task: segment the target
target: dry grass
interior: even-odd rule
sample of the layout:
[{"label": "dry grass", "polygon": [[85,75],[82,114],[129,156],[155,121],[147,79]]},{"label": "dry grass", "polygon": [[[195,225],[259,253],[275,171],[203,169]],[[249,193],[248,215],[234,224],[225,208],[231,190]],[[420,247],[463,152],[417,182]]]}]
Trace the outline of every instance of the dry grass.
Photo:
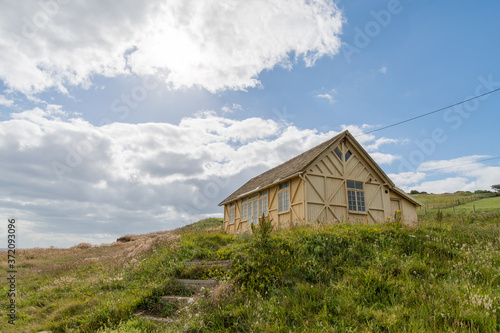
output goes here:
[{"label": "dry grass", "polygon": [[[94,306],[101,307],[102,300],[112,294],[113,288],[124,288],[122,280],[128,266],[139,267],[141,257],[153,252],[158,246],[169,244],[175,248],[180,236],[168,231],[141,235],[128,235],[129,241],[93,246],[87,243],[82,243],[70,248],[37,248],[21,250],[16,250],[17,275],[16,273],[18,295],[16,297],[18,319],[15,327],[7,324],[7,318],[3,314],[0,326],[0,332],[37,332],[43,330],[61,331],[60,329],[53,330],[48,323],[67,323],[67,327],[71,327],[71,319],[88,311]],[[0,269],[7,270],[7,261],[3,259],[0,263]],[[5,297],[0,303],[3,308],[7,305]],[[2,285],[1,294],[7,293],[7,289]],[[7,257],[6,251],[0,251],[0,256]]]}]

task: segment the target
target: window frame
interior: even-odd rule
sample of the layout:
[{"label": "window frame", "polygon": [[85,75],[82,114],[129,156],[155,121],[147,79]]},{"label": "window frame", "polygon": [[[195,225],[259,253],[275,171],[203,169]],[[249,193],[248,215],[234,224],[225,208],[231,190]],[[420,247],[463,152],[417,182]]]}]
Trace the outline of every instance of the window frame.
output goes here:
[{"label": "window frame", "polygon": [[230,224],[234,224],[235,222],[235,202],[231,203],[230,203],[228,211],[229,223]]},{"label": "window frame", "polygon": [[247,198],[243,198],[241,204],[241,221],[244,221],[248,219],[248,200]]},{"label": "window frame", "polygon": [[[346,180],[347,204],[348,211],[351,213],[362,214],[367,214],[367,209],[366,205],[365,196],[364,182],[357,181],[351,180]],[[351,181],[351,187],[350,183]]]},{"label": "window frame", "polygon": [[349,150],[345,153],[344,158],[344,162],[347,162],[353,155],[353,153]]},{"label": "window frame", "polygon": [[335,147],[333,151],[334,151],[334,153],[342,163],[343,160],[343,155],[340,149],[338,148],[340,147]]},{"label": "window frame", "polygon": [[263,213],[266,217],[269,213],[268,200],[268,190],[263,190],[258,193],[242,199],[242,213],[241,222],[246,221],[250,224],[258,224],[260,218]]},{"label": "window frame", "polygon": [[284,213],[289,212],[290,208],[290,183],[291,182],[287,181],[286,182],[279,184],[278,191],[278,213]]}]

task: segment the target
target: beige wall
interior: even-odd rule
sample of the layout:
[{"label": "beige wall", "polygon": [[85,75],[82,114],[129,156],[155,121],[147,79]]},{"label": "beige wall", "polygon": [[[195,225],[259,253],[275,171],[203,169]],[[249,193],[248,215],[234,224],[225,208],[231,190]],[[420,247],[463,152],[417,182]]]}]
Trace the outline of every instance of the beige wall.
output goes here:
[{"label": "beige wall", "polygon": [[[298,176],[287,180],[290,184],[289,190],[290,200],[290,210],[283,212],[279,212],[279,201],[278,203],[279,184],[267,188],[268,192],[268,217],[272,219],[274,224],[279,228],[288,226],[292,223],[296,224],[301,223],[305,220],[304,209],[304,191],[303,182]],[[241,206],[242,202],[241,198],[236,201],[235,208],[235,222],[229,225],[229,204],[226,204],[224,208],[224,230],[229,233],[246,232],[250,230],[250,226],[248,221],[241,221]]]}]

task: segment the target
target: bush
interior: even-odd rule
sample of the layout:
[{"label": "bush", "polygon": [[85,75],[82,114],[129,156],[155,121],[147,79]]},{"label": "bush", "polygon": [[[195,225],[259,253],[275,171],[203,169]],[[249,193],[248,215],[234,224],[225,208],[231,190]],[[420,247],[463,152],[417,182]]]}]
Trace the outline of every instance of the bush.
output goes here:
[{"label": "bush", "polygon": [[239,250],[233,261],[232,277],[235,279],[235,283],[244,289],[246,289],[260,293],[267,293],[270,289],[279,287],[288,283],[290,276],[295,270],[294,264],[296,261],[294,257],[293,244],[285,239],[282,235],[272,235],[273,227],[272,220],[263,216],[259,220],[259,224],[251,227],[254,235],[250,242],[243,248]]},{"label": "bush", "polygon": [[272,223],[272,219],[266,218],[263,213],[262,218],[259,218],[259,223],[256,225],[252,224],[251,229],[253,233],[256,238],[257,245],[259,248],[263,246],[265,247],[268,245],[271,233],[272,232],[274,228]]}]

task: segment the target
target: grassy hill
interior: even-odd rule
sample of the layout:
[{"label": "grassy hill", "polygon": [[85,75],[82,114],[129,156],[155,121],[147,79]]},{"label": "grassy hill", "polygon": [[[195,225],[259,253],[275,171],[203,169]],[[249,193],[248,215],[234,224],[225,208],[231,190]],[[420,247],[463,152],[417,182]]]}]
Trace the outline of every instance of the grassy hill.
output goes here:
[{"label": "grassy hill", "polygon": [[[473,211],[475,207],[476,212],[489,212],[500,211],[500,196],[495,197],[487,198],[471,202],[461,205],[455,207],[455,212],[466,213],[474,212]],[[443,212],[450,213],[452,212],[452,208],[443,209]]]},{"label": "grassy hill", "polygon": [[459,205],[465,204],[493,196],[496,194],[492,193],[482,193],[460,192],[453,193],[433,194],[413,194],[412,196],[418,200],[426,206],[431,209],[440,207],[443,208]]},{"label": "grassy hill", "polygon": [[[445,213],[441,222],[430,216],[417,226],[405,226],[398,224],[365,225],[357,224],[318,225],[275,231],[268,235],[228,235],[221,232],[221,219],[205,220],[174,231],[142,235],[129,235],[108,246],[90,247],[84,244],[68,249],[35,249],[21,251],[18,257],[19,267],[17,306],[18,319],[15,328],[7,325],[7,316],[3,314],[0,326],[2,332],[36,332],[44,330],[55,332],[160,332],[168,331],[191,332],[400,332],[494,332],[500,330],[500,211],[494,209],[474,216]],[[176,283],[176,278],[201,278],[215,278],[221,282],[215,290],[203,293],[183,309],[173,308],[159,297],[174,292],[190,294]],[[202,271],[187,267],[186,261],[232,259],[232,267],[225,269],[207,269]],[[133,313],[142,309],[166,317],[176,314],[176,324],[158,323],[134,317]],[[8,288],[3,283],[1,293],[7,294]],[[2,308],[8,306],[2,297]]]},{"label": "grassy hill", "polygon": [[455,193],[435,194],[417,194],[412,196],[426,205],[420,207],[417,211],[420,216],[424,216],[426,212],[431,215],[435,215],[439,209],[444,213],[452,213],[454,208],[455,212],[463,214],[474,213],[474,208],[477,213],[492,211],[500,211],[500,196],[496,196],[492,193],[484,193],[478,194],[463,192],[459,192]]}]

